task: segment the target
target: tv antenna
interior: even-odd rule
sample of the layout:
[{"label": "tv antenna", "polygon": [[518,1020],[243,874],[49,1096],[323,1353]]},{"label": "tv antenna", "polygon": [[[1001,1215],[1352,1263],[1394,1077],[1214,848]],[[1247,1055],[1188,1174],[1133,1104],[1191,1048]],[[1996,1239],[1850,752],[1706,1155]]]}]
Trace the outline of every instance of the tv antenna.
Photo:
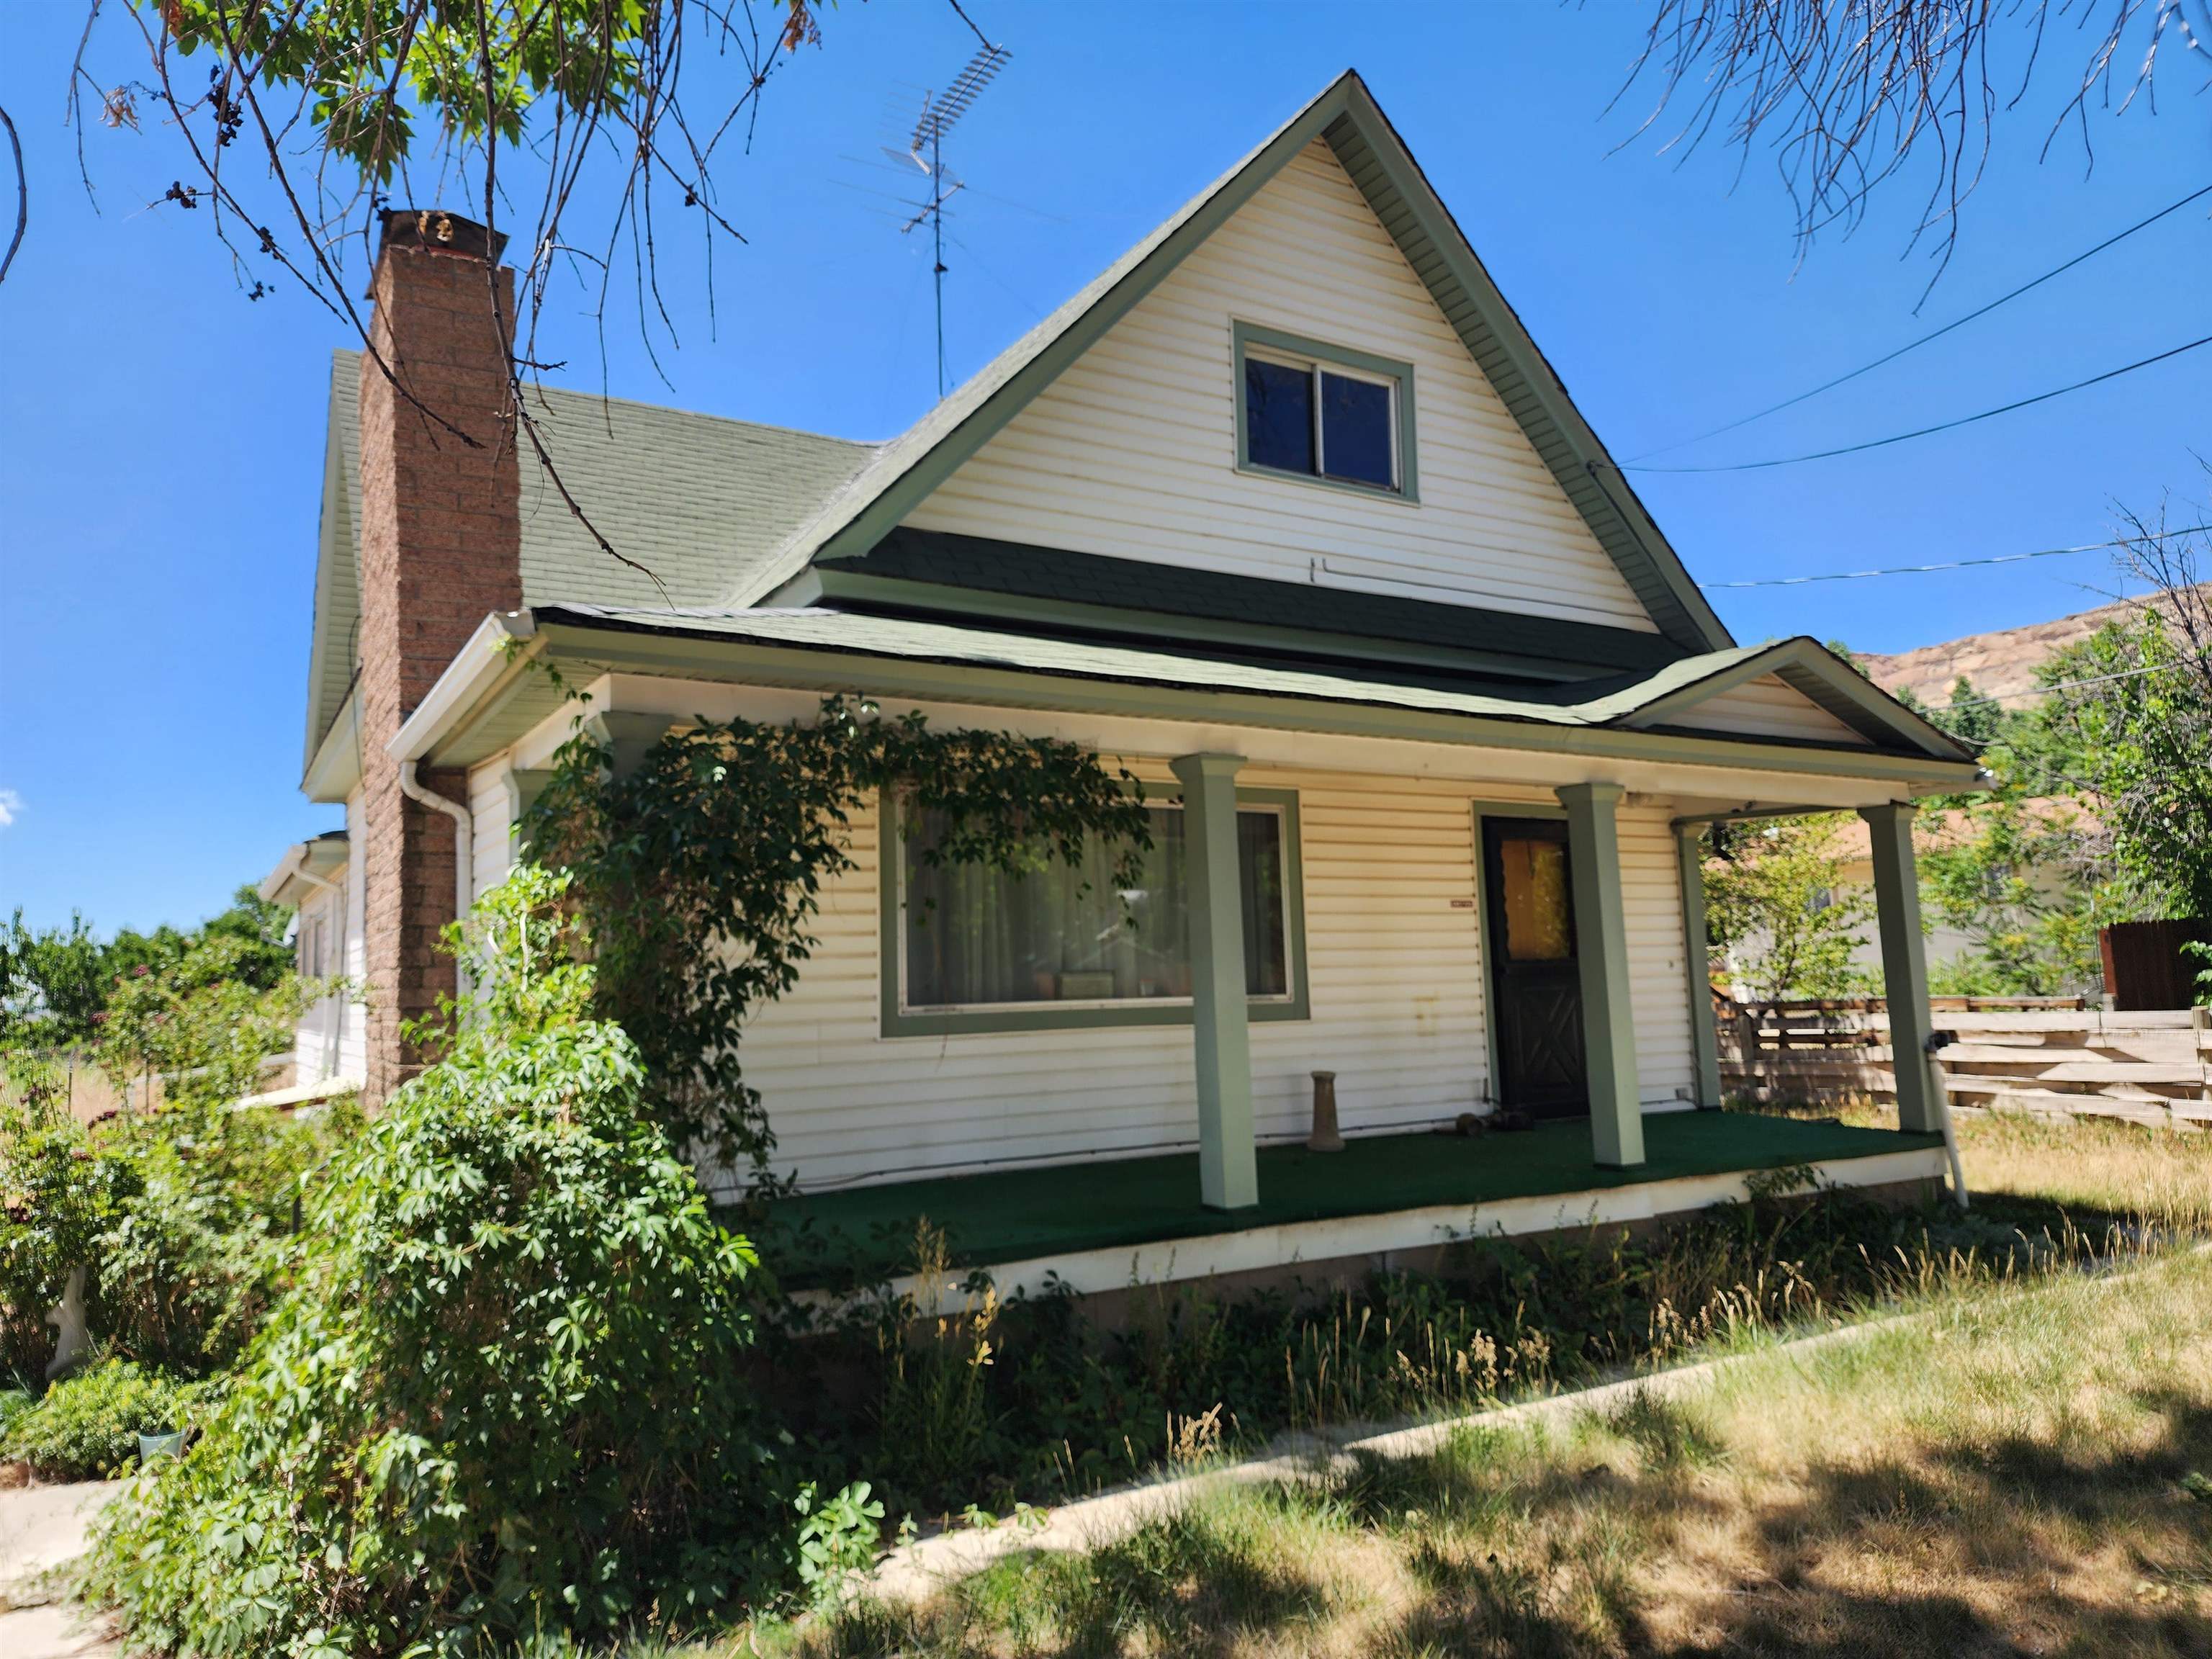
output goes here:
[{"label": "tv antenna", "polygon": [[986,46],[976,52],[944,93],[927,92],[903,155],[886,147],[886,154],[917,167],[929,182],[931,197],[902,227],[902,234],[909,234],[927,223],[933,232],[938,392],[940,400],[948,391],[944,328],[944,210],[948,200],[965,186],[944,164],[943,146],[947,135],[998,76],[1011,55],[1005,46]]}]

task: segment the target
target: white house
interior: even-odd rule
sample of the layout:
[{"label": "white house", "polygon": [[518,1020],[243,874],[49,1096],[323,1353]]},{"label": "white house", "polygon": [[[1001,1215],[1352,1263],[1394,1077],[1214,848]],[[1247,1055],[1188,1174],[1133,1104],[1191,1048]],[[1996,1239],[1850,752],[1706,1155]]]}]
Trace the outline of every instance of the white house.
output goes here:
[{"label": "white house", "polygon": [[[483,295],[499,251],[477,227],[436,212],[388,215],[373,337],[392,372],[336,359],[307,733],[307,792],[347,809],[348,839],[295,851],[285,878],[369,995],[363,1018],[319,1011],[301,1046],[381,1094],[405,1075],[398,1024],[439,988],[431,933],[509,866],[513,825],[573,718],[533,659],[588,692],[618,755],[693,717],[801,718],[829,691],[860,690],[891,712],[1073,738],[1146,780],[1162,847],[1143,949],[1090,914],[1071,884],[920,869],[884,803],[854,824],[855,872],[826,896],[814,960],[744,1038],[787,1169],[823,1224],[951,1213],[961,1252],[1026,1284],[1049,1265],[1080,1285],[1425,1249],[1452,1231],[1679,1210],[1741,1190],[1744,1170],[1809,1161],[1836,1180],[1884,1186],[1935,1176],[1934,1109],[1911,1067],[1897,1135],[1698,1113],[1718,1100],[1692,831],[1712,818],[1832,807],[1865,814],[1903,1040],[1927,1022],[1910,828],[1916,795],[1973,786],[1972,756],[1807,638],[1747,647],[1732,641],[1358,77],[1348,73],[906,434],[875,446],[553,391],[545,405],[565,484],[645,576],[605,556],[501,430],[505,354]],[[1304,1152],[1315,1071],[1334,1072],[1347,1152]],[[1540,1121],[1526,1137],[1435,1134],[1503,1104]],[[484,441],[442,443],[394,380]],[[907,901],[926,878],[948,924],[922,930]]]}]

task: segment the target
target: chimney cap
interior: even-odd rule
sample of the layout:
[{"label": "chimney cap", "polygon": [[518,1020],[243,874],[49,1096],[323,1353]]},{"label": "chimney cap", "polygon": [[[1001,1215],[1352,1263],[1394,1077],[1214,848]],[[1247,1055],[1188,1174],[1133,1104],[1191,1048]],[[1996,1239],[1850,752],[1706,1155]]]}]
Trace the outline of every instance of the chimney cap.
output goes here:
[{"label": "chimney cap", "polygon": [[506,234],[492,233],[477,222],[441,210],[390,209],[383,212],[381,248],[401,246],[467,257],[496,264],[508,240]]}]

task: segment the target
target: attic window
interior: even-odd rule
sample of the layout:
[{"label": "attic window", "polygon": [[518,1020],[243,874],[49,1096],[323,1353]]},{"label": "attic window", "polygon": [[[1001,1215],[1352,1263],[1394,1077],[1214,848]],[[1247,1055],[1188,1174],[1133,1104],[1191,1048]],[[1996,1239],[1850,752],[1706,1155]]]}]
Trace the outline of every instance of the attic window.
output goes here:
[{"label": "attic window", "polygon": [[1239,467],[1248,471],[1295,477],[1340,487],[1413,499],[1412,366],[1241,323],[1235,325]]}]

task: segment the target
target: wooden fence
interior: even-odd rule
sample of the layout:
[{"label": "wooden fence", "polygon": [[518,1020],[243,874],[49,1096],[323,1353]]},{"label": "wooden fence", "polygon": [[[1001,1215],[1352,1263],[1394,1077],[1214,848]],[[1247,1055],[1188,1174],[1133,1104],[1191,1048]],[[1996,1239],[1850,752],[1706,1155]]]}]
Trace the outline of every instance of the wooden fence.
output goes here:
[{"label": "wooden fence", "polygon": [[[1941,1053],[1950,1099],[1961,1110],[2004,1109],[2058,1116],[2100,1115],[2177,1128],[2212,1127],[2212,1035],[2187,1010],[2115,1012],[2087,1006],[2083,999],[1938,998],[1930,1000],[1935,1027],[1957,1038]],[[1893,1105],[1895,1097],[1886,1003],[1881,999],[1740,1004],[1715,993],[1723,1091],[1767,1103],[1791,1101],[1838,1104],[1863,1097]]]}]

